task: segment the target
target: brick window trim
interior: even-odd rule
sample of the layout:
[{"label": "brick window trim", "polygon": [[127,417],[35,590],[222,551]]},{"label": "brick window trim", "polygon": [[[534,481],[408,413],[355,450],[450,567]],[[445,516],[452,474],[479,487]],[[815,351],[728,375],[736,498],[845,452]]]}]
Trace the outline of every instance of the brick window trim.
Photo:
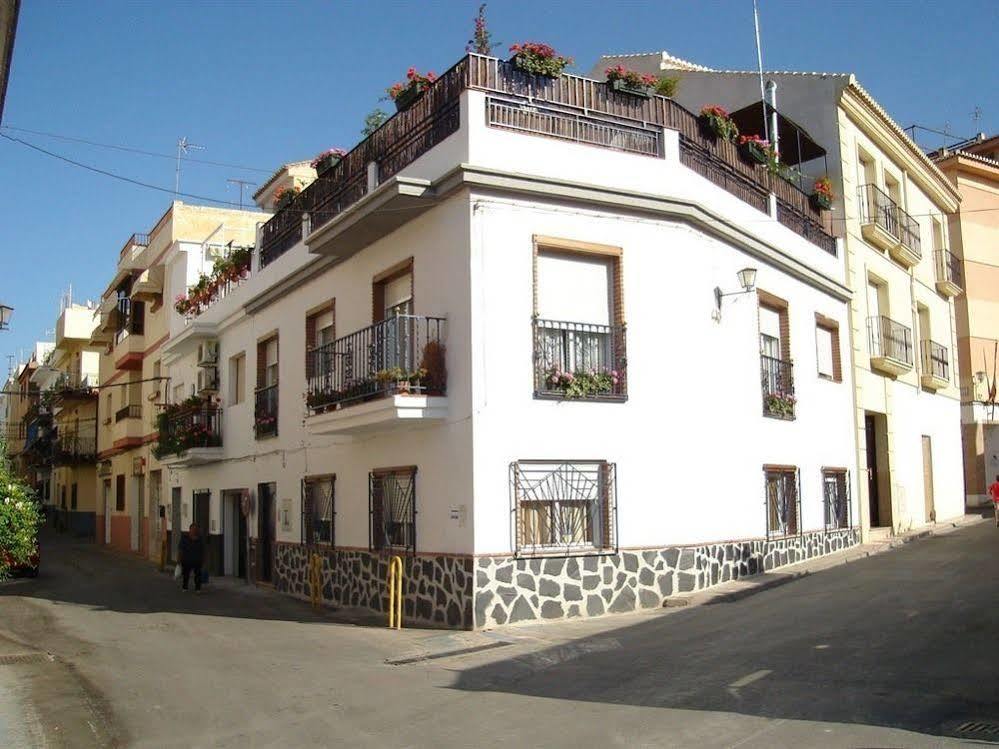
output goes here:
[{"label": "brick window trim", "polygon": [[278,341],[278,362],[280,359],[280,351],[279,336],[277,331],[273,331],[258,339],[256,350],[256,389],[264,388],[266,381],[266,349],[268,344],[273,340]]},{"label": "brick window trim", "polygon": [[316,323],[318,318],[325,313],[332,313],[333,319],[333,333],[335,339],[336,322],[335,303],[335,299],[331,299],[307,311],[305,321],[305,361],[306,377],[313,377],[313,359],[309,354],[316,346],[316,338],[317,334]]},{"label": "brick window trim", "polygon": [[[831,379],[832,382],[843,383],[842,370],[841,345],[839,329],[839,321],[825,316],[820,313],[815,313],[816,327],[821,328],[827,331],[831,334],[832,344],[832,357],[833,375]],[[824,379],[830,379],[830,378],[819,375]]]},{"label": "brick window trim", "polygon": [[538,256],[542,253],[549,253],[588,256],[604,256],[612,259],[612,276],[614,308],[611,315],[615,326],[625,325],[623,270],[623,247],[600,244],[541,235],[533,235],[532,275],[532,317],[538,317]]},{"label": "brick window trim", "polygon": [[793,361],[791,356],[789,310],[789,305],[787,301],[762,289],[757,289],[759,306],[777,313],[779,318],[782,360]]},{"label": "brick window trim", "polygon": [[410,292],[411,299],[415,299],[414,290],[415,283],[414,274],[414,258],[410,257],[372,276],[372,323],[381,322],[384,318],[384,293],[385,287],[388,283],[404,276],[408,273],[411,281]]}]

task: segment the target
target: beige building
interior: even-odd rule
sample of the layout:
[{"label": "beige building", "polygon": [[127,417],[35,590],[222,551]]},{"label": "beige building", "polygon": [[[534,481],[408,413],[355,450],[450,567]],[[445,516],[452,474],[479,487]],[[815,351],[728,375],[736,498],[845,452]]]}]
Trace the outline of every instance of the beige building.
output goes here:
[{"label": "beige building", "polygon": [[[254,212],[188,205],[175,200],[148,234],[133,234],[121,249],[115,273],[102,296],[98,321],[90,341],[102,347],[99,376],[101,387],[97,410],[96,534],[98,542],[158,559],[160,548],[159,506],[165,489],[163,472],[151,448],[156,439],[157,414],[169,398],[184,398],[188,393],[174,392],[161,374],[160,351],[171,335],[168,312],[173,302],[163,296],[165,270],[170,256],[188,245],[211,250],[204,253],[205,258],[222,257],[231,245],[252,244],[257,224],[268,217]],[[191,286],[211,267],[193,268],[190,276],[179,285]]]},{"label": "beige building", "polygon": [[999,473],[999,416],[996,412],[996,381],[999,358],[999,210],[999,134],[988,138],[981,135],[974,139],[933,153],[932,158],[961,196],[961,207],[949,220],[951,247],[939,260],[940,265],[966,292],[956,303],[958,357],[960,367],[966,503],[971,506],[985,504],[987,487]]}]

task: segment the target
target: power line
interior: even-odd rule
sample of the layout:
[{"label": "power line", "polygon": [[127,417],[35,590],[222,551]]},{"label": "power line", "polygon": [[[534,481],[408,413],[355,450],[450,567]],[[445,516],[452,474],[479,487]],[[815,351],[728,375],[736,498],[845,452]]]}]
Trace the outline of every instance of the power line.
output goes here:
[{"label": "power line", "polygon": [[18,138],[0,132],[0,137],[20,144],[54,158],[84,169],[132,184],[165,193],[238,208],[238,204],[233,202],[214,198],[181,192],[137,180],[79,162]]},{"label": "power line", "polygon": [[[150,151],[129,146],[103,143],[77,137],[7,125],[3,125],[0,129],[4,129],[63,140],[98,147],[143,155],[173,160],[177,156],[169,154]],[[193,158],[185,158],[183,161],[208,165],[270,174],[274,171],[260,168],[201,159]]]}]

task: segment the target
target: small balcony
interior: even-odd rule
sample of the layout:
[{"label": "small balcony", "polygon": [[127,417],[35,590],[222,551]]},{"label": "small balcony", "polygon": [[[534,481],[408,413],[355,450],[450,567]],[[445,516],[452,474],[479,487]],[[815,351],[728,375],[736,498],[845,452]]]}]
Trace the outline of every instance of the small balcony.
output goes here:
[{"label": "small balcony", "polygon": [[141,443],[144,433],[144,424],[142,418],[142,404],[131,404],[118,409],[113,416],[112,437],[113,447],[117,448],[133,446]]},{"label": "small balcony", "polygon": [[119,268],[125,270],[133,270],[138,269],[137,262],[142,252],[148,247],[149,241],[149,235],[142,233],[134,233],[127,241],[120,252],[119,259]]},{"label": "small balcony", "polygon": [[914,266],[921,258],[921,244],[918,222],[902,209],[889,195],[873,184],[864,184],[859,189],[859,197],[862,236],[870,243],[880,249],[887,250],[893,258],[906,267]]},{"label": "small balcony", "polygon": [[625,340],[625,327],[584,323],[535,319],[533,323],[534,349],[534,393],[536,398],[619,402],[627,399]]},{"label": "small balcony", "polygon": [[959,258],[947,250],[936,250],[936,289],[943,295],[947,297],[955,297],[963,291],[963,276],[961,263]]},{"label": "small balcony", "polygon": [[255,434],[257,439],[278,435],[278,383],[275,384],[256,389],[255,394],[254,425]]},{"label": "small balcony", "polygon": [[91,373],[82,376],[79,372],[67,372],[60,375],[53,388],[56,403],[61,406],[67,406],[96,400],[98,396],[98,377]]},{"label": "small balcony", "polygon": [[794,390],[793,363],[787,360],[761,355],[761,376],[763,416],[785,420],[794,420],[796,401]]},{"label": "small balcony", "polygon": [[312,413],[307,422],[311,432],[317,434],[354,434],[415,425],[445,418],[447,414],[445,348],[446,318],[411,315],[397,315],[307,352],[306,375],[308,389],[307,403]]},{"label": "small balcony", "polygon": [[174,467],[183,467],[203,464],[219,460],[223,454],[223,446],[221,426],[221,409],[210,403],[204,401],[201,405],[174,407],[161,414],[158,421],[159,428],[157,445],[154,449],[154,455],[164,464]]},{"label": "small balcony", "polygon": [[872,369],[893,376],[901,375],[911,370],[913,365],[913,351],[911,329],[883,315],[868,318],[869,340]]},{"label": "small balcony", "polygon": [[96,459],[96,436],[87,436],[71,433],[66,435],[61,435],[54,441],[53,450],[53,465],[62,466],[94,463]]},{"label": "small balcony", "polygon": [[141,322],[136,320],[133,315],[123,319],[123,321],[114,336],[113,356],[116,369],[136,371],[141,370],[145,347],[145,341],[143,333],[144,326]]},{"label": "small balcony", "polygon": [[931,340],[923,340],[920,345],[921,351],[921,365],[922,369],[921,380],[923,387],[933,390],[938,390],[946,387],[950,384],[948,348]]}]

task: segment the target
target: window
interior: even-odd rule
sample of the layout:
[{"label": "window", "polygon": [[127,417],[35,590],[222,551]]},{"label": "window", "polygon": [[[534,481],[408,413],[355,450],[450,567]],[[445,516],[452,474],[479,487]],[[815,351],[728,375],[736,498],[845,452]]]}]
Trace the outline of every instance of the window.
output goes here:
[{"label": "window", "polygon": [[63,484],[60,488],[60,506],[65,510],[67,505],[66,498],[66,486]]},{"label": "window", "polygon": [[758,290],[759,308],[758,312],[759,324],[762,395],[764,416],[790,420],[795,419],[795,404],[793,371],[790,356],[789,325],[788,305],[786,301],[764,291]]},{"label": "window", "polygon": [[245,352],[239,354],[229,358],[229,404],[235,405],[243,402],[245,398]]},{"label": "window", "polygon": [[76,510],[78,502],[78,486],[75,482],[71,487],[70,510]]},{"label": "window", "polygon": [[183,383],[176,385],[173,387],[172,402],[175,404],[179,404],[183,402],[185,398],[185,391]]},{"label": "window", "polygon": [[257,345],[257,389],[255,395],[254,427],[257,438],[272,436],[278,433],[278,374],[279,338],[275,335],[265,340],[259,341]]},{"label": "window", "polygon": [[278,340],[276,336],[266,342],[264,350],[265,355],[264,386],[272,386],[277,384],[278,380]]},{"label": "window", "polygon": [[557,551],[561,553],[582,552],[615,548],[616,478],[616,464],[600,461],[578,461],[560,462],[523,460],[511,464],[511,488],[515,510],[516,554],[533,554]]},{"label": "window", "polygon": [[334,496],[335,476],[306,477],[302,483],[302,542],[309,545],[318,544],[333,545]]},{"label": "window", "polygon": [[324,380],[332,375],[333,367],[333,356],[332,345],[334,341],[334,312],[333,301],[306,316],[306,377],[310,379],[315,377]]},{"label": "window", "polygon": [[411,258],[380,274],[374,278],[372,287],[373,297],[373,322],[377,322],[401,315],[413,315],[413,262]]},{"label": "window", "polygon": [[850,528],[850,511],[848,475],[846,469],[832,468],[822,470],[825,525],[827,529]]},{"label": "window", "polygon": [[116,477],[115,508],[117,512],[124,512],[125,510],[126,499],[125,494],[126,478],[124,474],[118,474]]},{"label": "window", "polygon": [[416,467],[377,469],[369,474],[369,505],[371,517],[370,534],[370,545],[372,549],[399,548],[411,552],[415,551],[415,487]]},{"label": "window", "polygon": [[816,339],[817,369],[819,377],[837,382],[842,382],[842,369],[840,351],[839,326],[837,321],[816,313]]},{"label": "window", "polygon": [[799,518],[799,508],[798,475],[797,468],[792,466],[768,466],[764,467],[765,476],[767,511],[767,538],[794,535],[800,533]]}]

